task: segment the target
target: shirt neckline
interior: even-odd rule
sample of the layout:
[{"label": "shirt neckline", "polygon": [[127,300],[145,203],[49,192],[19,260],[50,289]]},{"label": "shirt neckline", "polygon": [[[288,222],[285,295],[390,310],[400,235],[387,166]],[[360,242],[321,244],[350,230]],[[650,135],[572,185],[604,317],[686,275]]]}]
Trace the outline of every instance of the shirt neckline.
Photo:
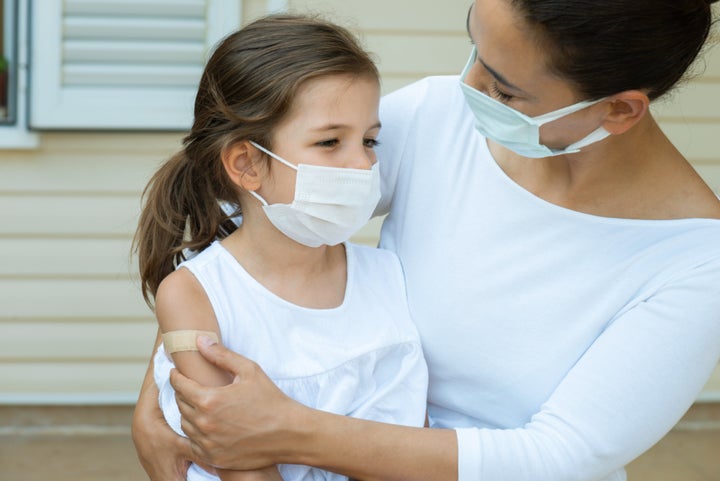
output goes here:
[{"label": "shirt neckline", "polygon": [[347,268],[345,289],[342,302],[338,306],[329,308],[313,308],[300,305],[287,300],[276,294],[252,276],[222,243],[218,239],[213,243],[219,251],[222,256],[226,258],[227,263],[257,291],[266,298],[277,304],[296,310],[310,313],[321,314],[332,314],[344,310],[350,301],[352,291],[352,287],[354,283],[355,257],[349,243],[345,242],[343,243],[346,259],[346,266]]},{"label": "shirt neckline", "polygon": [[480,143],[485,155],[487,155],[488,163],[498,179],[515,191],[536,205],[548,210],[554,211],[560,214],[588,221],[600,223],[633,226],[648,226],[667,227],[691,224],[697,224],[720,225],[720,220],[709,218],[654,219],[638,219],[603,216],[581,212],[555,204],[544,199],[529,191],[516,182],[500,167],[489,148],[488,143],[488,139],[478,133]]}]

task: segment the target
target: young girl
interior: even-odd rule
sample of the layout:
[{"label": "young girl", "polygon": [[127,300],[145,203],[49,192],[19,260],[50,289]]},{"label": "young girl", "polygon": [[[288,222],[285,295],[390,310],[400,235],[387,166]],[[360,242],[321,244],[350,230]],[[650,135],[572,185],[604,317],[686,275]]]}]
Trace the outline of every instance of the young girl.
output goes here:
[{"label": "young girl", "polygon": [[[149,304],[153,298],[164,343],[154,359],[154,377],[160,391],[160,405],[169,424],[180,433],[181,419],[168,378],[172,367],[204,384],[218,386],[231,382],[230,376],[203,359],[196,351],[197,336],[220,337],[224,345],[261,363],[280,388],[289,396],[307,405],[333,413],[422,427],[424,421],[427,375],[417,333],[406,306],[404,281],[398,259],[387,251],[347,244],[346,240],[369,219],[379,198],[378,165],[373,151],[378,133],[379,76],[373,62],[346,30],[317,19],[285,15],[262,18],[225,39],[210,58],[201,80],[195,104],[195,121],[182,150],[163,165],[150,181],[136,237],[144,295]],[[224,481],[258,475],[294,479],[337,479],[338,475],[303,466],[284,465],[261,472],[218,471]],[[189,480],[217,478],[193,464],[187,474]],[[236,212],[225,213],[220,205],[239,205]],[[241,225],[236,228],[230,217],[242,215]],[[201,252],[185,261],[187,250]]]}]

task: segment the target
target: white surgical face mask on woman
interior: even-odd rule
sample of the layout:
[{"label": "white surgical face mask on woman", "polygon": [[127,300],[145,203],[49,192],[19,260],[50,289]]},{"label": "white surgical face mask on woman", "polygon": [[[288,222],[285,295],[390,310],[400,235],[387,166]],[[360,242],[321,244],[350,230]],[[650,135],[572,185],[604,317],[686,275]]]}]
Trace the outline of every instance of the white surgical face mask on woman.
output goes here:
[{"label": "white surgical face mask on woman", "polygon": [[584,101],[535,117],[530,117],[506,105],[471,87],[464,82],[476,58],[476,50],[474,46],[470,58],[460,77],[460,85],[468,105],[475,117],[477,130],[484,136],[502,145],[520,155],[531,158],[540,158],[580,152],[582,148],[601,140],[610,135],[604,128],[600,127],[582,139],[569,145],[563,149],[552,149],[540,143],[539,132],[540,126],[566,116],[600,102],[605,99],[590,101]]},{"label": "white surgical face mask on woman", "polygon": [[296,166],[254,142],[250,143],[274,159],[297,171],[294,200],[291,204],[269,204],[253,190],[249,192],[263,204],[263,209],[270,222],[285,235],[299,243],[311,247],[317,247],[321,245],[335,245],[345,241],[362,227],[371,217],[380,198],[380,188],[379,169],[377,161],[370,170],[300,164]]}]

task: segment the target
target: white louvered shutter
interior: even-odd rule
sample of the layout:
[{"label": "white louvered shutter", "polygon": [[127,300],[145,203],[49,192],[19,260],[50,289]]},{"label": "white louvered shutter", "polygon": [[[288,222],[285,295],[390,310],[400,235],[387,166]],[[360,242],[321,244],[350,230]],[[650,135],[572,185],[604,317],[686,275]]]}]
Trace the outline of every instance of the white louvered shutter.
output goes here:
[{"label": "white louvered shutter", "polygon": [[192,107],[199,79],[208,53],[217,41],[240,26],[241,0],[33,0],[32,5],[32,47],[30,65],[30,127],[37,129],[186,130],[192,121]]}]

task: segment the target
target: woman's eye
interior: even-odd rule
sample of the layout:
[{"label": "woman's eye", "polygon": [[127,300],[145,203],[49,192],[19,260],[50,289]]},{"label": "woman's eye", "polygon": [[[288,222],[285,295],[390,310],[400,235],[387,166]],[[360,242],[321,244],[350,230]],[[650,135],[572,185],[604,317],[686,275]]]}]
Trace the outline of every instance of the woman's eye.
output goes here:
[{"label": "woman's eye", "polygon": [[323,147],[333,147],[338,144],[338,139],[331,139],[322,141],[316,143],[316,145]]},{"label": "woman's eye", "polygon": [[368,148],[372,149],[380,145],[380,142],[373,138],[366,138],[368,139],[364,139],[363,143],[366,148]]},{"label": "woman's eye", "polygon": [[514,96],[508,94],[502,91],[498,88],[497,83],[493,82],[491,86],[491,90],[493,95],[498,98],[498,100],[504,103],[508,102],[514,98]]}]

